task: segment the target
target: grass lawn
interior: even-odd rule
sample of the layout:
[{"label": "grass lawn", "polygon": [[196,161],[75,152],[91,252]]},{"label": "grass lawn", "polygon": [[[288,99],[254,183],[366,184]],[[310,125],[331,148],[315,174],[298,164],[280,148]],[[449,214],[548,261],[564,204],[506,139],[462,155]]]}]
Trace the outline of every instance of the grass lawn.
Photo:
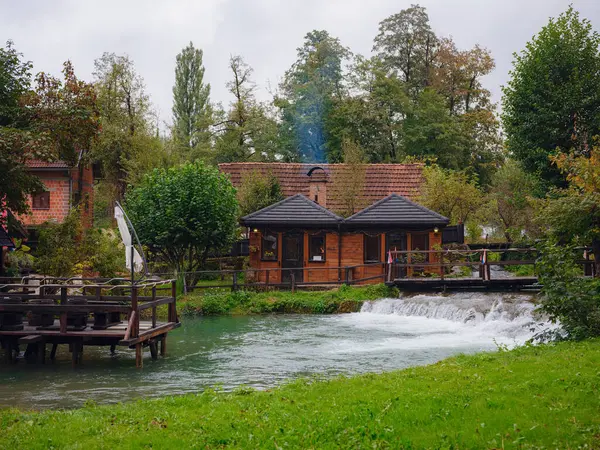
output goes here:
[{"label": "grass lawn", "polygon": [[454,357],[433,365],[377,375],[368,375],[324,381],[299,381],[265,392],[242,389],[227,394],[210,391],[199,394],[107,406],[91,406],[71,411],[24,412],[13,410],[0,410],[0,448],[13,449],[62,448],[319,448],[463,449],[472,448],[550,448],[555,449],[600,448],[600,339],[583,342],[520,348],[513,351]]}]

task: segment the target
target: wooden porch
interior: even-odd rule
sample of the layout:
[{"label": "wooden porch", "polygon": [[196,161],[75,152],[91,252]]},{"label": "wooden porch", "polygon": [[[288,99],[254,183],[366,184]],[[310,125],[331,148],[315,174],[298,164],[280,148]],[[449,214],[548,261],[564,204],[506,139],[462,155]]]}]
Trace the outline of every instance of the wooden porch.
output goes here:
[{"label": "wooden porch", "polygon": [[[146,282],[132,285],[123,279],[97,279],[75,278],[65,279],[28,277],[21,279],[0,279],[0,341],[6,363],[15,363],[21,347],[25,348],[25,359],[31,362],[46,363],[47,346],[51,346],[49,359],[54,360],[58,345],[68,345],[72,356],[73,366],[81,363],[84,346],[108,346],[113,352],[118,345],[136,350],[136,367],[143,367],[143,349],[149,348],[152,359],[157,359],[159,351],[163,357],[166,353],[167,333],[181,325],[176,314],[175,280]],[[159,321],[157,308],[162,306],[167,309],[166,320]]]}]

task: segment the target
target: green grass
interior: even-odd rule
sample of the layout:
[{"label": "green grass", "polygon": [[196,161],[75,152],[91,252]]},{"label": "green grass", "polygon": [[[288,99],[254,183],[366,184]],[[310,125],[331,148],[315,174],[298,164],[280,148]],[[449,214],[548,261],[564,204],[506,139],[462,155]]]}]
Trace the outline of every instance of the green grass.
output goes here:
[{"label": "green grass", "polygon": [[254,314],[279,313],[311,313],[322,314],[359,311],[364,301],[387,297],[398,297],[398,291],[383,284],[360,287],[346,286],[324,291],[297,291],[293,293],[286,291],[255,292],[245,291],[231,292],[227,290],[203,289],[182,297],[178,301],[178,309],[182,315]]},{"label": "green grass", "polygon": [[230,393],[221,393],[210,390],[200,394],[141,401],[111,406],[90,406],[72,411],[25,412],[16,410],[0,410],[0,448],[13,449],[64,448],[304,448],[478,449],[600,448],[600,340],[522,348],[512,351],[453,357],[433,365],[377,375],[372,374],[324,381],[302,380],[265,392],[242,388]]}]

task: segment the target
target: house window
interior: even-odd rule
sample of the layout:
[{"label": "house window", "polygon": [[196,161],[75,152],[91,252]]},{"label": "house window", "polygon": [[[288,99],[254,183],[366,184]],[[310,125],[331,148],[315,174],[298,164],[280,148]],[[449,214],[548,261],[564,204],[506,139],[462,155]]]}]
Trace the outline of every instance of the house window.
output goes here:
[{"label": "house window", "polygon": [[277,233],[265,231],[262,236],[262,254],[261,256],[263,260],[272,261],[276,261],[278,256],[277,248],[278,238]]},{"label": "house window", "polygon": [[322,234],[315,235],[309,236],[309,260],[318,262],[325,261],[325,236],[326,235]]},{"label": "house window", "polygon": [[380,262],[381,260],[380,249],[381,251],[380,239],[379,235],[374,236],[364,235],[364,257],[365,263]]},{"label": "house window", "polygon": [[50,191],[45,191],[40,193],[32,195],[32,209],[39,210],[46,210],[50,209]]}]

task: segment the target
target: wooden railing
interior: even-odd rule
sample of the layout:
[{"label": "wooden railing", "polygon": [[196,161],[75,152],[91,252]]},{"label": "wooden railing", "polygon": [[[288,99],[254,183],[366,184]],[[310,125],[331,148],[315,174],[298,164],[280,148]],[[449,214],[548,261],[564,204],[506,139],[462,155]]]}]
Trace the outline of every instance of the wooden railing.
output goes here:
[{"label": "wooden railing", "polygon": [[[167,305],[167,323],[178,323],[176,307],[176,280],[155,281],[132,285],[121,279],[32,277],[21,278],[0,278],[0,313],[28,314],[59,319],[59,331],[61,335],[81,334],[81,330],[68,329],[68,320],[76,316],[94,316],[96,327],[100,323],[110,324],[116,321],[109,318],[124,315],[128,324],[122,344],[133,345],[146,339],[157,330],[157,308],[162,305]],[[140,322],[141,312],[151,309],[150,317],[152,324],[150,330],[140,334]]]},{"label": "wooden railing", "polygon": [[[442,280],[447,277],[453,277],[450,273],[454,267],[469,267],[478,269],[478,277],[484,280],[492,280],[491,266],[503,267],[510,266],[532,266],[532,277],[536,277],[536,264],[540,252],[534,248],[508,248],[504,249],[449,250],[432,250],[390,251],[392,262],[387,268],[386,280],[391,281],[398,278],[406,278],[427,276],[432,277],[438,277]],[[581,247],[582,258],[576,262],[583,267],[584,275],[595,276],[595,267],[594,262],[590,257],[590,249]],[[496,254],[521,254],[525,256],[520,259],[496,259]]]}]

